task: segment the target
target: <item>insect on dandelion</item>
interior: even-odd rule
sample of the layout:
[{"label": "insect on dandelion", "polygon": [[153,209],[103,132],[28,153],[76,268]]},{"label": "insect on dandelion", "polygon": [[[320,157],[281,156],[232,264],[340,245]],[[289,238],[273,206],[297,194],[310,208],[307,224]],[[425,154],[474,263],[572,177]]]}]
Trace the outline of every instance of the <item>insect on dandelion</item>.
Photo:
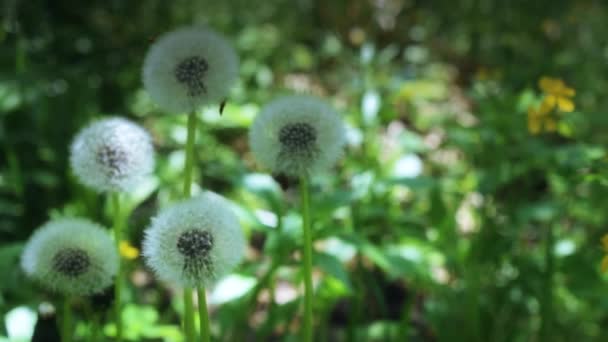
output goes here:
[{"label": "insect on dandelion", "polygon": [[225,98],[238,75],[238,57],[229,42],[222,36],[206,28],[198,27],[186,27],[164,34],[153,44],[145,58],[143,69],[143,85],[153,100],[164,110],[176,113],[191,112],[203,105],[220,101]]},{"label": "insect on dandelion", "polygon": [[50,289],[68,295],[88,295],[99,293],[111,284],[118,268],[118,254],[113,241],[105,229],[97,224],[85,219],[75,218],[64,218],[51,221],[45,224],[34,233],[26,245],[21,260],[21,267],[27,275]]},{"label": "insect on dandelion", "polygon": [[176,283],[184,287],[195,287],[211,285],[215,280],[229,272],[238,264],[244,255],[245,245],[245,240],[238,220],[230,208],[227,200],[216,194],[208,192],[184,201],[162,211],[153,221],[150,227],[146,230],[143,246],[143,253],[149,266],[154,269],[159,278],[169,282]]},{"label": "insect on dandelion", "polygon": [[73,171],[81,183],[99,192],[122,191],[130,190],[143,177],[151,173],[154,167],[154,155],[151,137],[143,128],[128,120],[115,117],[94,122],[79,132],[71,145],[71,156],[70,160]]},{"label": "insect on dandelion", "polygon": [[297,95],[299,96],[287,96],[276,100],[264,107],[253,123],[250,134],[250,143],[253,154],[260,163],[275,173],[281,173],[291,176],[296,177],[333,166],[342,153],[345,138],[344,127],[340,117],[328,104],[314,97]]}]

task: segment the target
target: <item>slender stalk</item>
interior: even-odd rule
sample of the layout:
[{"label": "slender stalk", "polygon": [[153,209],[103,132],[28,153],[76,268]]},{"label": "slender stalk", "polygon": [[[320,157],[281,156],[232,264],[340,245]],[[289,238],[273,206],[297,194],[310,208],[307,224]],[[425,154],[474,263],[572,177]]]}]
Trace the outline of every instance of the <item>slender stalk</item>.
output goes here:
[{"label": "slender stalk", "polygon": [[[187,132],[187,138],[185,154],[186,154],[184,177],[183,197],[188,199],[191,195],[191,188],[193,171],[194,159],[193,153],[196,130],[196,113],[193,112],[188,115]],[[184,290],[184,327],[187,342],[195,342],[196,339],[193,300],[192,296],[193,292],[193,288],[186,287]]]},{"label": "slender stalk", "polygon": [[201,286],[197,288],[198,304],[200,322],[201,342],[209,342],[210,338],[209,315],[208,315],[205,289],[202,285]]},{"label": "slender stalk", "polygon": [[312,316],[313,306],[312,270],[312,237],[310,217],[309,181],[307,175],[302,175],[300,178],[300,186],[301,204],[303,227],[303,236],[304,240],[303,249],[303,270],[305,290],[304,307],[304,336],[303,341],[310,342],[313,340],[313,334],[312,330],[313,320]]},{"label": "slender stalk", "polygon": [[545,246],[545,265],[543,293],[540,298],[541,312],[541,319],[540,336],[541,340],[546,341],[551,340],[550,333],[553,320],[552,314],[553,314],[552,302],[553,296],[553,285],[554,263],[553,247],[554,241],[554,234],[552,224],[547,227]]},{"label": "slender stalk", "polygon": [[[123,326],[122,321],[122,287],[124,280],[124,268],[122,264],[122,257],[119,252],[119,261],[117,274],[114,286],[114,306],[116,330],[116,341],[122,341]],[[120,243],[122,239],[121,224],[120,201],[119,194],[115,192],[110,195],[113,209],[112,210],[114,218],[113,228],[114,230],[114,237],[117,250],[120,251]]]},{"label": "slender stalk", "polygon": [[191,189],[194,161],[194,157],[193,152],[194,148],[194,144],[196,136],[196,115],[194,111],[188,115],[187,130],[186,155],[184,174],[184,178],[183,197],[188,199],[191,195]]},{"label": "slender stalk", "polygon": [[184,306],[184,328],[187,342],[196,342],[196,336],[194,324],[195,319],[194,318],[194,308],[192,294],[193,293],[192,288],[186,287],[183,294]]},{"label": "slender stalk", "polygon": [[63,312],[61,332],[61,342],[72,342],[72,332],[71,327],[72,323],[71,310],[71,303],[70,298],[66,297],[63,304]]}]

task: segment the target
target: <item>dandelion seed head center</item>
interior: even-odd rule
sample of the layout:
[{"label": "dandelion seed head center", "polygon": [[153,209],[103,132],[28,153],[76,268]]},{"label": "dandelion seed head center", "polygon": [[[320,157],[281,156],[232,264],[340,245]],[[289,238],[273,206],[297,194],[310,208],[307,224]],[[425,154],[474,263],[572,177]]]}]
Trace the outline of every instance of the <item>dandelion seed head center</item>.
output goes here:
[{"label": "dandelion seed head center", "polygon": [[66,248],[57,252],[53,257],[53,266],[54,270],[69,277],[76,277],[83,274],[87,271],[91,264],[90,258],[86,251],[78,248]]},{"label": "dandelion seed head center", "polygon": [[96,155],[98,163],[105,166],[113,174],[119,174],[122,167],[127,161],[127,156],[126,152],[122,149],[115,146],[110,146],[106,144],[102,144],[98,149]]},{"label": "dandelion seed head center", "polygon": [[178,237],[177,246],[178,251],[187,258],[206,258],[213,247],[214,241],[212,234],[207,231],[199,230],[190,230],[183,233]]},{"label": "dandelion seed head center", "polygon": [[188,88],[188,95],[192,96],[196,96],[206,92],[206,87],[203,80],[209,68],[207,61],[203,58],[199,56],[193,56],[185,59],[176,66],[174,73],[178,82],[184,85]]},{"label": "dandelion seed head center", "polygon": [[308,123],[300,122],[286,124],[279,131],[279,141],[284,147],[291,151],[307,151],[314,147],[317,137],[317,133],[314,127]]}]

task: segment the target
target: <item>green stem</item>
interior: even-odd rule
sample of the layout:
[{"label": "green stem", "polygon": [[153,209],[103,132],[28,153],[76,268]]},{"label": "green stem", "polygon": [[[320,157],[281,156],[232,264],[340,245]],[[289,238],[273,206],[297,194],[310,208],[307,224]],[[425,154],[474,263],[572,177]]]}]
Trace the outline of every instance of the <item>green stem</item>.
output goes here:
[{"label": "green stem", "polygon": [[550,335],[551,327],[553,319],[552,314],[553,281],[554,267],[553,247],[554,239],[553,227],[550,224],[547,228],[545,246],[545,268],[543,292],[541,296],[541,322],[540,333],[542,342],[551,340]]},{"label": "green stem", "polygon": [[72,322],[71,311],[70,298],[64,298],[63,309],[62,326],[61,331],[61,342],[72,342],[72,333],[71,328]]},{"label": "green stem", "polygon": [[[194,158],[193,154],[196,130],[196,113],[193,112],[188,115],[187,132],[187,138],[185,154],[186,154],[184,177],[183,197],[186,199],[191,196],[191,188],[193,172]],[[195,323],[193,301],[192,294],[193,296],[193,289],[187,286],[184,290],[184,327],[187,342],[195,342],[196,338],[195,329]]]},{"label": "green stem", "polygon": [[196,337],[194,323],[195,322],[194,315],[194,309],[193,300],[192,296],[193,292],[192,288],[186,287],[184,290],[183,298],[184,302],[184,328],[187,342],[196,342]]},{"label": "green stem", "polygon": [[303,248],[303,270],[305,290],[304,307],[304,337],[303,341],[309,342],[313,340],[313,334],[312,330],[313,320],[312,316],[313,306],[312,268],[312,237],[310,217],[310,204],[308,184],[309,182],[307,175],[302,175],[300,178],[300,188],[304,243]]},{"label": "green stem", "polygon": [[184,175],[184,180],[183,197],[187,199],[191,196],[191,188],[193,172],[194,158],[193,154],[195,138],[196,134],[196,116],[195,112],[191,112],[188,117],[187,130],[186,155]]},{"label": "green stem", "polygon": [[122,290],[122,286],[124,279],[124,269],[122,263],[122,257],[120,254],[120,243],[122,238],[121,225],[120,199],[118,193],[113,193],[110,195],[112,204],[114,220],[113,226],[116,248],[119,253],[119,260],[117,274],[114,286],[114,306],[116,330],[116,341],[122,341],[123,324],[122,323],[122,298],[121,294]]},{"label": "green stem", "polygon": [[207,305],[205,289],[203,286],[197,288],[198,301],[200,320],[201,342],[210,342],[210,334],[209,317],[207,309]]}]

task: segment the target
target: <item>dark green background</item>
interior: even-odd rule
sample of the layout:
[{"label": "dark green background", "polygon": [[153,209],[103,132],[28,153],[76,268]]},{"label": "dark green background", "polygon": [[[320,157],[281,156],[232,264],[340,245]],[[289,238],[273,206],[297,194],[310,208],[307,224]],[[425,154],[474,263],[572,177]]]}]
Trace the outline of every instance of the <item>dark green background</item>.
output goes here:
[{"label": "dark green background", "polygon": [[[307,91],[331,101],[348,122],[350,144],[337,168],[313,178],[313,210],[316,245],[316,332],[319,341],[599,341],[608,340],[607,285],[598,267],[603,253],[599,240],[606,230],[606,169],[608,62],[608,3],[589,0],[558,1],[488,0],[446,1],[384,0],[324,1],[320,0],[218,1],[3,1],[0,37],[0,312],[57,298],[24,278],[17,265],[22,245],[34,229],[51,217],[82,214],[109,226],[111,221],[105,199],[77,184],[68,167],[69,145],[75,132],[93,119],[110,115],[125,116],[143,125],[153,134],[157,155],[155,178],[126,201],[135,209],[129,216],[130,239],[137,247],[150,216],[179,197],[186,117],[159,111],[143,91],[140,77],[143,58],[154,37],[180,26],[202,22],[226,35],[234,44],[241,59],[240,78],[221,118],[215,106],[200,112],[196,178],[202,186],[228,196],[236,204],[250,243],[247,259],[237,271],[235,290],[254,284],[253,290],[212,309],[213,335],[225,341],[298,339],[300,297],[271,306],[268,293],[288,294],[300,284],[298,247],[301,240],[295,182],[265,178],[248,150],[247,131],[260,106],[282,94]],[[132,267],[126,328],[133,340],[152,341],[179,335],[180,297],[170,285],[155,283],[139,258]],[[543,98],[537,84],[541,76],[559,77],[576,90],[576,111],[560,116],[568,134],[528,134],[526,110]],[[398,160],[413,153],[423,161],[423,174],[410,179],[393,171]],[[85,339],[91,310],[101,310],[84,298],[76,304],[81,317],[79,335]],[[278,216],[281,230],[266,226],[260,211]]]}]

